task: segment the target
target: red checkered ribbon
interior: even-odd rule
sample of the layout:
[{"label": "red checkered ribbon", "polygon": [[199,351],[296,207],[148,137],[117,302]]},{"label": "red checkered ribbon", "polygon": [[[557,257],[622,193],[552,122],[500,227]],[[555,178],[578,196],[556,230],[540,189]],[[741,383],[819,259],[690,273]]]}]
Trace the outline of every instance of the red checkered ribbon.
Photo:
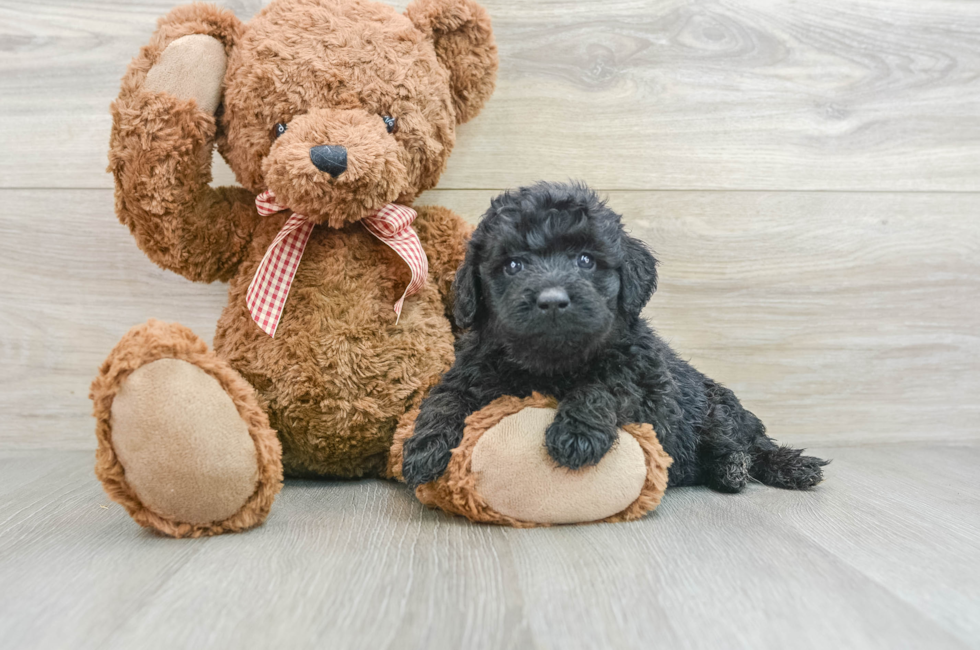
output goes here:
[{"label": "red checkered ribbon", "polygon": [[[315,224],[302,215],[293,213],[286,222],[268,249],[257,269],[246,295],[246,303],[253,318],[260,328],[274,338],[292,282]],[[428,273],[427,258],[417,235],[411,226],[417,215],[412,208],[395,204],[387,204],[361,222],[371,234],[388,246],[406,262],[411,271],[411,279],[403,294],[395,304],[394,309],[399,318],[406,297],[418,293],[422,288]],[[274,192],[267,190],[256,197],[256,208],[260,215],[267,216],[288,208],[275,202]]]}]

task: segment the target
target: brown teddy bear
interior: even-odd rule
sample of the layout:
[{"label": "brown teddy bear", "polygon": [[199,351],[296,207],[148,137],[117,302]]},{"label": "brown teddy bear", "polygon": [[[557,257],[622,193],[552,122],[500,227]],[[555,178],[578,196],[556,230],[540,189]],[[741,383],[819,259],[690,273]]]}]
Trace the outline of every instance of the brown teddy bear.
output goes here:
[{"label": "brown teddy bear", "polygon": [[[115,177],[117,215],[153,262],[197,282],[229,281],[229,301],[217,325],[213,350],[184,326],[151,321],[127,333],[102,365],[91,391],[97,423],[97,474],[108,492],[140,524],[179,538],[247,529],[264,521],[285,475],[319,477],[398,476],[398,448],[391,454],[395,430],[408,431],[422,399],[452,362],[451,284],[472,228],[451,211],[437,207],[408,208],[419,193],[435,185],[454,145],[456,126],[475,116],[492,93],[498,61],[487,12],[472,0],[414,0],[403,15],[372,0],[274,0],[245,25],[229,12],[202,3],[179,7],[166,16],[127,70],[113,113],[109,168]],[[448,498],[421,495],[426,502],[482,520],[522,524],[521,517],[454,506],[452,500],[482,498],[458,479],[452,488],[427,486]],[[242,186],[211,189],[210,163],[215,143]]]}]

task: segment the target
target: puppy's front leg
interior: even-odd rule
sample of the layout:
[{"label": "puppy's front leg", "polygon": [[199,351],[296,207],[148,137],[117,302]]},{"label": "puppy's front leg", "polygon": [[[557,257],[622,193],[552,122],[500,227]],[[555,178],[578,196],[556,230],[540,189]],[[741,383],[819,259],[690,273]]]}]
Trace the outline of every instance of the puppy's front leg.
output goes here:
[{"label": "puppy's front leg", "polygon": [[575,390],[560,402],[555,419],[546,431],[545,442],[549,454],[559,465],[573,470],[597,464],[611,448],[617,438],[617,424],[616,401],[612,394],[602,385],[588,385]]},{"label": "puppy's front leg", "polygon": [[462,439],[467,416],[474,410],[461,393],[445,389],[445,384],[435,388],[428,398],[422,403],[413,434],[404,444],[402,474],[407,484],[413,489],[420,485],[438,479],[445,471],[451,458],[451,450],[458,446]]}]

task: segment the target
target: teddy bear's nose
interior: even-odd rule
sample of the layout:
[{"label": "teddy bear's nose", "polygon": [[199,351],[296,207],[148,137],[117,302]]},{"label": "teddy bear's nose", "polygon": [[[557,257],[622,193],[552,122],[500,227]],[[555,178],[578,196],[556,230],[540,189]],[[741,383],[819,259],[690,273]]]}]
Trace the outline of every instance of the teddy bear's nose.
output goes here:
[{"label": "teddy bear's nose", "polygon": [[313,146],[310,150],[310,157],[312,162],[320,171],[328,173],[333,177],[337,177],[347,169],[347,151],[344,146],[330,145]]}]

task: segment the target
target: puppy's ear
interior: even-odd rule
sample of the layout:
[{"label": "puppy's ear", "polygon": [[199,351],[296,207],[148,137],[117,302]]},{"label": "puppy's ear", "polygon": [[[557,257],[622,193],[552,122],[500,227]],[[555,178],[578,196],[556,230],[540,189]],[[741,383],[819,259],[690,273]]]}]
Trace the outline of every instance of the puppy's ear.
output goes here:
[{"label": "puppy's ear", "polygon": [[656,290],[657,282],[656,260],[646,245],[640,240],[623,235],[624,261],[620,271],[621,278],[620,293],[620,303],[622,311],[632,318],[636,318]]},{"label": "puppy's ear", "polygon": [[463,263],[458,269],[453,285],[454,300],[453,311],[457,326],[462,329],[470,329],[476,321],[477,315],[480,310],[481,290],[478,274],[478,265],[477,254],[471,241]]}]

